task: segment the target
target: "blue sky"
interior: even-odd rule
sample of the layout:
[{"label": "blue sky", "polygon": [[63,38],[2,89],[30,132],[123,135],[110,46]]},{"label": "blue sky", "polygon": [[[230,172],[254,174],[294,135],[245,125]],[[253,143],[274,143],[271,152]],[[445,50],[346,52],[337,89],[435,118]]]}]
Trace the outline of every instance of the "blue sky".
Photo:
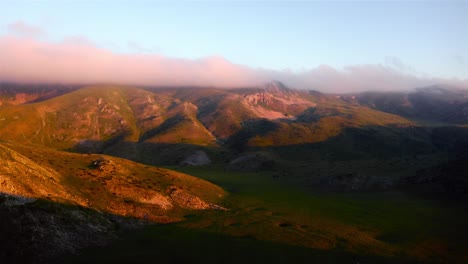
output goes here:
[{"label": "blue sky", "polygon": [[301,72],[323,64],[340,69],[348,65],[382,64],[412,75],[446,78],[468,78],[468,1],[279,1],[192,1],[186,2],[140,1],[11,1],[0,0],[0,35],[9,35],[8,25],[20,21],[42,29],[47,33],[40,37],[44,41],[58,42],[66,38],[80,36],[97,46],[118,53],[148,53],[180,58],[196,59],[211,56],[221,56],[234,63],[256,68]]}]

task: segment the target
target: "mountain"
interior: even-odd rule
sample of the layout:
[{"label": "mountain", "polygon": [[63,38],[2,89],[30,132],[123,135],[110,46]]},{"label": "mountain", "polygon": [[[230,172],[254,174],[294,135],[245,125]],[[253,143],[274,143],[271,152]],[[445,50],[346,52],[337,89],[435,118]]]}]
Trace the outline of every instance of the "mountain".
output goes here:
[{"label": "mountain", "polygon": [[[266,120],[281,128],[279,133],[284,134],[293,129],[304,130],[291,142],[289,138],[274,144],[290,144],[314,142],[326,139],[339,133],[339,127],[349,127],[369,125],[409,125],[409,121],[403,118],[357,105],[349,104],[335,98],[321,94],[289,89],[282,84],[272,83],[262,88],[225,90],[204,88],[188,89],[141,89],[129,87],[100,86],[86,87],[36,103],[27,103],[0,108],[0,135],[3,140],[21,140],[31,143],[44,145],[58,149],[75,149],[79,151],[100,152],[120,142],[131,142],[137,144],[149,143],[186,144],[202,146],[215,146],[222,142],[228,142],[232,136],[245,130],[251,130],[251,122]],[[330,130],[330,125],[337,128]]]},{"label": "mountain", "polygon": [[390,93],[381,93],[371,92],[359,94],[354,97],[356,102],[364,106],[381,111],[399,115],[417,121],[429,124],[464,124],[468,123],[468,91],[466,90],[440,86],[429,86],[431,87],[420,88],[408,93],[400,93],[396,92]]},{"label": "mountain", "polygon": [[[468,129],[465,115],[466,91],[440,87],[421,88],[409,93],[365,93],[340,95],[292,89],[278,81],[261,86],[230,89],[207,87],[143,87],[104,85],[76,86],[0,84],[0,232],[5,239],[0,241],[0,260],[9,263],[48,263],[57,257],[82,252],[87,247],[108,246],[109,241],[126,233],[118,250],[108,248],[117,261],[127,248],[144,252],[142,260],[153,259],[154,249],[171,264],[175,253],[185,261],[188,253],[179,249],[191,234],[204,234],[194,242],[207,249],[194,250],[201,260],[209,255],[218,264],[231,244],[241,248],[248,241],[254,250],[286,249],[290,246],[301,247],[308,256],[323,256],[314,250],[326,251],[331,257],[329,262],[355,262],[376,257],[384,263],[413,263],[417,261],[448,263],[465,263],[466,242],[457,236],[465,231],[466,213],[458,208],[467,198],[468,185],[466,180]],[[151,223],[174,223],[159,230],[160,225],[142,229]],[[294,253],[284,254],[287,261]],[[135,233],[136,239],[125,237]]]},{"label": "mountain", "polygon": [[[259,87],[228,89],[198,87],[162,88],[97,85],[64,90],[50,98],[38,101],[4,105],[0,110],[0,140],[45,146],[52,149],[86,153],[102,153],[154,165],[197,164],[196,160],[203,160],[200,164],[216,163],[234,170],[238,168],[255,170],[276,167],[295,168],[303,166],[295,163],[315,161],[322,157],[335,160],[359,160],[377,158],[385,161],[392,158],[413,160],[422,155],[440,155],[454,148],[458,139],[467,137],[463,127],[437,128],[426,124],[454,122],[464,124],[459,110],[463,103],[462,91],[431,87],[410,93],[365,93],[354,95],[330,95],[314,91],[294,90],[278,82],[271,82]],[[43,94],[44,89],[33,86],[25,89],[32,94]],[[15,91],[8,87],[2,90],[4,95]],[[427,113],[425,108],[434,111]],[[291,173],[297,175],[294,168]]]},{"label": "mountain", "polygon": [[[465,116],[466,91],[439,87],[429,87],[409,93],[362,93],[354,95],[330,95],[314,91],[294,90],[278,82],[271,82],[259,87],[228,89],[200,87],[139,87],[100,85],[61,90],[60,94],[35,102],[29,101],[16,104],[4,104],[0,109],[0,140],[45,146],[52,149],[86,153],[101,153],[155,165],[169,165],[192,164],[202,156],[203,164],[216,163],[233,169],[237,166],[267,168],[273,164],[283,167],[298,167],[290,162],[308,162],[324,156],[335,160],[352,159],[415,159],[419,156],[436,154],[442,157],[456,147],[458,141],[468,137],[463,126],[467,124]],[[26,90],[33,94],[44,94],[44,88],[32,86],[20,88],[18,94]],[[2,94],[12,94],[11,86],[3,86]]]},{"label": "mountain", "polygon": [[[314,91],[294,90],[278,82],[272,82],[260,87],[229,89],[207,88],[201,87],[161,88],[99,85],[76,88],[60,88],[60,92],[50,98],[14,104],[4,104],[0,109],[0,139],[9,141],[46,146],[54,149],[88,153],[103,153],[149,164],[164,165],[178,165],[197,153],[206,157],[206,162],[229,162],[249,151],[270,151],[278,147],[305,147],[320,143],[321,149],[334,149],[343,155],[359,157],[413,155],[442,151],[443,144],[437,131],[426,124],[464,124],[464,91],[431,87],[410,93],[363,93],[355,95],[329,95]],[[26,90],[33,94],[45,93],[44,87],[31,86],[19,90],[18,94]],[[12,88],[2,86],[2,94],[12,94]],[[284,151],[275,154],[281,159],[288,158]],[[300,160],[308,160],[303,155]],[[59,89],[52,87],[52,91]]]},{"label": "mountain", "polygon": [[[143,142],[161,142],[178,143],[182,142],[195,143],[202,145],[210,144],[213,139],[209,132],[194,119],[194,112],[196,108],[188,103],[178,101],[135,88],[109,87],[87,87],[44,101],[32,104],[23,104],[4,108],[0,110],[1,122],[0,132],[2,139],[21,139],[31,143],[45,145],[59,149],[67,149],[76,148],[84,151],[99,152],[105,147],[120,141]],[[168,131],[189,126],[194,136],[180,136],[168,135]]]}]

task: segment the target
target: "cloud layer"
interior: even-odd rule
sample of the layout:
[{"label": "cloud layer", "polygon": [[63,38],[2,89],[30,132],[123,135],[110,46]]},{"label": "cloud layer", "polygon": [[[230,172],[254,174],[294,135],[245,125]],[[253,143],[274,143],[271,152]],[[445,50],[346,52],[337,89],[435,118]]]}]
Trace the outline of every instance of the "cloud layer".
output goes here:
[{"label": "cloud layer", "polygon": [[[365,65],[351,66],[338,70],[326,65],[322,65],[310,70],[297,73],[264,69],[255,69],[242,65],[232,63],[221,57],[209,57],[193,60],[178,58],[172,58],[155,54],[119,54],[105,49],[99,48],[82,38],[70,38],[58,43],[43,41],[33,38],[43,33],[38,29],[20,23],[10,24],[11,30],[21,34],[0,37],[0,81],[27,82],[50,82],[87,84],[92,83],[106,83],[144,85],[179,86],[185,85],[198,86],[237,87],[256,86],[272,80],[282,81],[289,86],[302,89],[312,89],[327,92],[354,92],[368,90],[404,90],[436,84],[446,84],[468,89],[468,79],[462,80],[456,80],[420,78],[413,75],[405,74],[397,68],[383,65]],[[396,59],[392,59],[393,64],[404,65]]]}]

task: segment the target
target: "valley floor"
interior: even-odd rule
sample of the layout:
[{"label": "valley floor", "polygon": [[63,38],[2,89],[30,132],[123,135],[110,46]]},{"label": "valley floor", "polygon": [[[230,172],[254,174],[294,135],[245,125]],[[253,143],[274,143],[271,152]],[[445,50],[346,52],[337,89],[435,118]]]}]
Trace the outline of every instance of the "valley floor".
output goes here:
[{"label": "valley floor", "polygon": [[79,256],[66,257],[64,262],[81,263],[147,263],[156,261],[160,263],[234,263],[244,262],[273,263],[466,263],[468,259],[468,243],[466,222],[468,217],[462,203],[451,200],[445,201],[424,195],[409,194],[403,191],[367,192],[316,192],[295,187],[273,177],[272,172],[252,173],[229,172],[220,167],[176,167],[172,168],[212,182],[222,187],[230,193],[224,205],[229,211],[207,211],[186,215],[183,222],[166,225],[154,225],[129,234],[103,248],[89,249]]}]

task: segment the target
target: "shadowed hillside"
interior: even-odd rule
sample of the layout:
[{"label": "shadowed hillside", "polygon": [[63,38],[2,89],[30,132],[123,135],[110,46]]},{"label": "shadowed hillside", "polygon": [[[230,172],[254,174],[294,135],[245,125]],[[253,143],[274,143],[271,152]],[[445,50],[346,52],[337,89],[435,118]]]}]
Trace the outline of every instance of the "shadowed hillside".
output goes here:
[{"label": "shadowed hillside", "polygon": [[380,93],[370,92],[357,95],[354,100],[360,104],[374,109],[398,115],[431,125],[442,123],[445,124],[464,124],[468,123],[468,92],[464,90],[440,86],[432,86],[430,87],[417,89],[416,91],[407,93]]}]

